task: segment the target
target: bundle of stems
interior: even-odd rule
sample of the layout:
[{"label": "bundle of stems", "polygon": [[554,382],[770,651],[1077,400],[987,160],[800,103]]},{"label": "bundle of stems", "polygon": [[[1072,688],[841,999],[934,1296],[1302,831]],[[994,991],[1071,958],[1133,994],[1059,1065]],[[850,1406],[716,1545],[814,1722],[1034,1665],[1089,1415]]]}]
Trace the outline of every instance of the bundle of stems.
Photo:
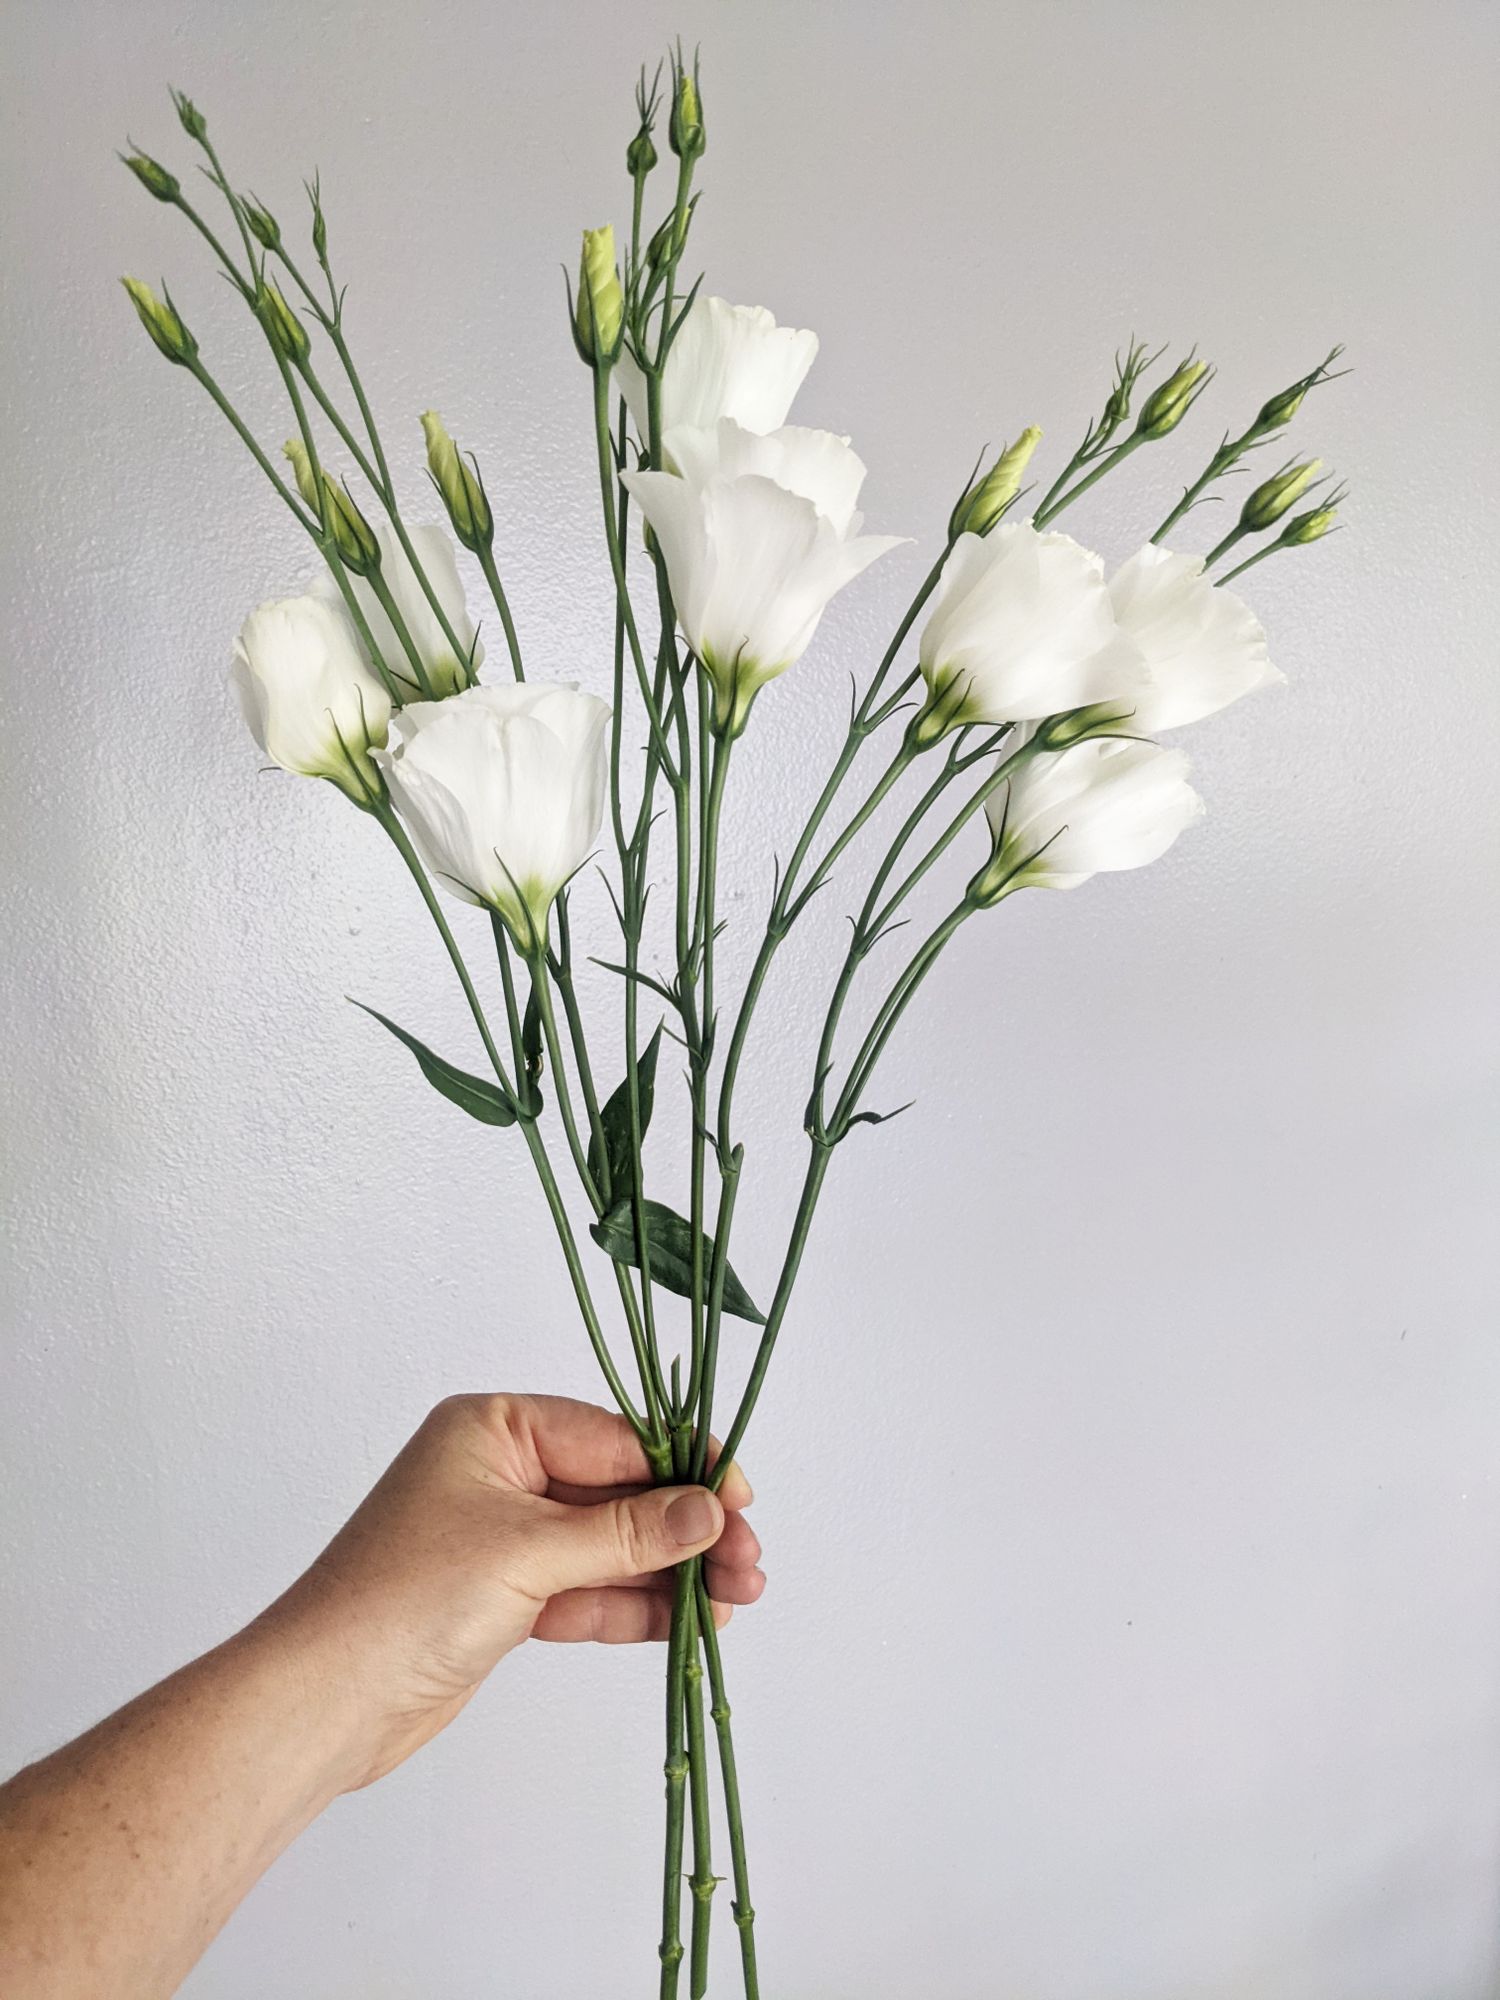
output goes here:
[{"label": "bundle of stems", "polygon": [[[445,912],[437,881],[378,770],[340,738],[347,766],[335,780],[394,843],[432,919],[474,1019],[490,1074],[465,1072],[389,1021],[440,1093],[487,1123],[518,1131],[538,1176],[584,1325],[608,1387],[659,1482],[722,1483],[761,1396],[833,1157],[857,1126],[884,1119],[869,1097],[880,1063],[908,1007],[961,924],[1000,898],[993,869],[980,871],[913,948],[852,1036],[845,1026],[866,961],[905,923],[915,894],[972,822],[989,818],[997,857],[1005,847],[1005,791],[1029,762],[1110,730],[1087,707],[1029,726],[955,706],[934,682],[914,719],[922,669],[901,659],[960,539],[990,534],[1017,502],[1028,446],[964,489],[938,553],[851,706],[842,744],[775,879],[743,988],[726,995],[719,976],[721,834],[735,748],[756,689],[691,645],[661,540],[632,523],[632,478],[671,468],[663,421],[663,383],[698,290],[682,279],[705,137],[699,78],[678,53],[637,91],[629,239],[617,277],[612,243],[586,253],[570,316],[587,373],[599,507],[615,598],[607,814],[618,953],[608,958],[623,1012],[623,1078],[602,1092],[577,980],[568,885],[540,911],[499,901],[488,912],[495,998],[488,998]],[[126,162],[149,191],[189,221],[262,331],[295,423],[289,480],[221,388],[172,302],[128,281],[152,339],[207,392],[319,553],[393,710],[474,687],[478,651],[398,498],[389,459],[348,343],[320,187],[310,182],[312,265],[297,261],[271,211],[230,181],[198,107],[177,92],[177,113],[229,218],[228,244],[164,166],[134,150]],[[805,1084],[806,1163],[788,1240],[763,1314],[731,1266],[732,1233],[745,1165],[735,1094],[757,1015],[780,950],[842,859],[920,761],[856,909]],[[701,1557],[676,1571],[664,1694],[666,1807],[659,1950],[661,2000],[707,1994],[715,1889],[709,1722],[715,1735],[743,1993],[759,1996],[755,1925],[729,1696]],[[1040,530],[1141,446],[1170,433],[1207,384],[1208,370],[1189,355],[1128,428],[1132,393],[1155,358],[1131,342],[1098,419],[1031,515]],[[482,477],[429,419],[429,463],[455,533],[483,571],[516,683],[526,683],[525,655],[495,559],[493,515]],[[685,1053],[687,1213],[649,1194],[645,1158],[664,1034]],[[1330,356],[1221,447],[1157,532],[1159,539],[1328,375]],[[724,1396],[720,1363],[725,1314],[757,1326],[757,1344],[734,1397]],[[646,962],[648,898],[659,869],[670,894],[669,971]],[[646,208],[662,111],[676,171],[667,208],[648,233]],[[555,1165],[554,1120],[600,1253],[587,1255]],[[333,454],[364,482],[389,525],[384,545],[327,461]],[[1318,538],[1331,524],[1331,500],[1312,532],[1294,522],[1250,560]],[[394,590],[378,551],[395,545],[420,597]],[[686,1301],[685,1334],[669,1339],[663,1293]],[[449,675],[441,682],[420,626],[428,613]],[[325,381],[308,321],[331,351],[341,383]],[[620,383],[624,366],[642,388],[634,422]],[[618,1315],[608,1319],[596,1293],[602,1279],[614,1288]],[[877,735],[889,741],[870,776],[864,752]],[[1313,483],[1299,466],[1277,496]]]}]

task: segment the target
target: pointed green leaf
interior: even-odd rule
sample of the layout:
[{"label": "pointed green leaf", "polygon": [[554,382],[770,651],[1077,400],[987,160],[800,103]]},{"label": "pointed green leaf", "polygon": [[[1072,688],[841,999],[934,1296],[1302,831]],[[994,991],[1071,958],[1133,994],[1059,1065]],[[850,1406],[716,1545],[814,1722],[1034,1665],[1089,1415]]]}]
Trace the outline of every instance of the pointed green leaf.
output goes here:
[{"label": "pointed green leaf", "polygon": [[[692,1232],[690,1223],[665,1205],[649,1199],[644,1202],[652,1279],[680,1296],[692,1296]],[[639,1268],[632,1202],[627,1198],[616,1203],[600,1220],[591,1226],[591,1235],[612,1259]],[[725,1268],[722,1308],[734,1316],[758,1324],[764,1324],[764,1315],[757,1309],[730,1266]],[[705,1289],[712,1263],[712,1243],[705,1233],[702,1254]]]},{"label": "pointed green leaf", "polygon": [[384,1015],[360,1002],[352,1002],[380,1023],[411,1051],[424,1075],[437,1091],[480,1121],[494,1126],[505,1127],[515,1123],[516,1111],[508,1096],[495,1083],[462,1071],[434,1053],[421,1042]]},{"label": "pointed green leaf", "polygon": [[[600,1121],[602,1125],[612,1193],[619,1194],[632,1186],[632,1157],[628,1076],[616,1089],[602,1109]],[[638,1099],[642,1140],[648,1128],[654,1108],[654,1084],[663,1025],[659,1024],[650,1041],[637,1058]],[[603,1168],[597,1136],[592,1136],[588,1151],[589,1171],[597,1186],[603,1186]]]}]

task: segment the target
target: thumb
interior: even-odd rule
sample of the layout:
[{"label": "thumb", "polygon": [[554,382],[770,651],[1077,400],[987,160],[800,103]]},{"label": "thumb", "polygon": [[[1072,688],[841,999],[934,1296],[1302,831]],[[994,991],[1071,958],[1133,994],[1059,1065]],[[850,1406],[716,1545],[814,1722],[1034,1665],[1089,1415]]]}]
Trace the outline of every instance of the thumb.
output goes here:
[{"label": "thumb", "polygon": [[716,1541],[724,1525],[724,1510],[717,1496],[700,1486],[658,1488],[589,1506],[549,1505],[534,1529],[526,1565],[528,1586],[536,1597],[548,1597],[560,1591],[621,1581],[639,1574],[664,1569],[702,1552]]}]

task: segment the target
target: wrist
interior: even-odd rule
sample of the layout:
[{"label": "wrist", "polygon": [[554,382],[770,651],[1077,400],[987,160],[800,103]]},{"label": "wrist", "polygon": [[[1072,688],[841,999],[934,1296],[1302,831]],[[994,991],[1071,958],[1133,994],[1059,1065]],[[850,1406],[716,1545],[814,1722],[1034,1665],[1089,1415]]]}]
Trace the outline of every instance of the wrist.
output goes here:
[{"label": "wrist", "polygon": [[383,1718],[370,1693],[370,1679],[333,1621],[305,1614],[283,1600],[258,1617],[223,1648],[240,1680],[275,1711],[281,1721],[291,1777],[305,1798],[309,1819],[342,1794],[367,1782],[383,1733]]}]

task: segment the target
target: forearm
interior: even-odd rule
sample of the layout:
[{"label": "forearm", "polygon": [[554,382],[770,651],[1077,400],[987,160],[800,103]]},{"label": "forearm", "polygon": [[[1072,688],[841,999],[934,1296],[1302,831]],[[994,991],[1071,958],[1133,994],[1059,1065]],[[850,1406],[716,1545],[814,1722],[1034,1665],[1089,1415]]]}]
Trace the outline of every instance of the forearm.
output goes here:
[{"label": "forearm", "polygon": [[152,2000],[173,1993],[242,1897],[284,1848],[359,1772],[360,1725],[336,1662],[274,1620],[262,1620],[136,1699],[72,1744],[23,1771],[0,1790],[0,1991],[13,2000]]}]

